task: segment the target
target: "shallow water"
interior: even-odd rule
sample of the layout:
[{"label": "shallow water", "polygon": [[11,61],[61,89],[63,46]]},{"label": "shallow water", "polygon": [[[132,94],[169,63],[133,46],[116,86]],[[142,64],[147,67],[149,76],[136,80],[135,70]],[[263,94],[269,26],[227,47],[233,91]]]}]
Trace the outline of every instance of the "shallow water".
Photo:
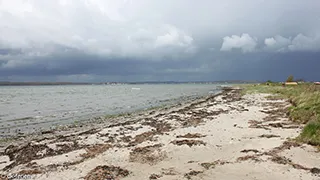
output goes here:
[{"label": "shallow water", "polygon": [[136,85],[84,85],[62,86],[7,86],[0,87],[0,137],[15,134],[19,132],[31,132],[39,129],[46,129],[60,125],[67,124],[83,120],[102,115],[113,114],[136,111],[157,106],[170,104],[205,95],[218,92],[218,85],[211,84],[138,84]]}]

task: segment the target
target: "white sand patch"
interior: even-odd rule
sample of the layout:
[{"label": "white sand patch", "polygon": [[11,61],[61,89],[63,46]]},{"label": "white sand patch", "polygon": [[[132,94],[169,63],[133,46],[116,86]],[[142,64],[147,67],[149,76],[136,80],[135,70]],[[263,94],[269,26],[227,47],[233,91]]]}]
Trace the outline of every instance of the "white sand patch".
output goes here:
[{"label": "white sand patch", "polygon": [[11,163],[12,163],[9,158],[8,156],[0,156],[0,169],[2,169]]},{"label": "white sand patch", "polygon": [[319,167],[320,161],[320,154],[318,150],[317,150],[313,147],[309,145],[304,145],[301,147],[294,147],[284,151],[279,154],[290,159],[295,163],[298,163],[304,166],[307,166],[311,168],[316,167],[320,168]]},{"label": "white sand patch", "polygon": [[54,156],[48,157],[41,159],[37,160],[33,160],[32,162],[36,162],[39,165],[45,166],[52,165],[62,165],[64,163],[69,163],[79,161],[84,158],[79,155],[86,153],[87,152],[83,149],[81,149],[79,150],[72,151],[70,152],[65,154]]}]

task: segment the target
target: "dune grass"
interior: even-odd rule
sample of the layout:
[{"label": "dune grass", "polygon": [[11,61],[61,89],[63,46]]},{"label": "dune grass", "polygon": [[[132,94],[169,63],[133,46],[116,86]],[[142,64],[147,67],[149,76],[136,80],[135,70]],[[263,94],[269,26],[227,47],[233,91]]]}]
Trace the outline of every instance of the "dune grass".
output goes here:
[{"label": "dune grass", "polygon": [[288,98],[293,105],[289,108],[289,118],[293,121],[300,123],[306,124],[301,134],[297,139],[303,142],[314,145],[320,146],[320,86],[315,85],[306,83],[295,86],[287,86],[285,87],[278,83],[269,83],[269,85],[263,84],[247,85],[243,86],[243,94],[250,93],[269,93],[274,94],[280,97]]},{"label": "dune grass", "polygon": [[311,121],[313,122],[308,123],[304,128],[302,132],[298,138],[298,140],[302,140],[300,141],[305,142],[312,145],[319,146],[320,144],[320,125],[319,121],[317,122]]}]

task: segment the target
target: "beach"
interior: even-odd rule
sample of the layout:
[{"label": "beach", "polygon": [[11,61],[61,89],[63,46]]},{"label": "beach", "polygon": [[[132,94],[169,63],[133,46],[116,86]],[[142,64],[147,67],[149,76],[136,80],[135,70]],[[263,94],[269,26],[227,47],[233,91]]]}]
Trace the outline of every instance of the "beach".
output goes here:
[{"label": "beach", "polygon": [[185,179],[200,180],[225,179],[229,180],[240,179],[264,180],[277,179],[320,179],[320,155],[317,148],[310,145],[299,143],[294,140],[301,132],[303,125],[294,123],[289,120],[286,109],[291,105],[288,100],[274,97],[269,94],[258,93],[242,95],[240,88],[233,87],[224,89],[221,93],[204,97],[188,103],[180,103],[168,108],[162,108],[146,111],[132,116],[114,117],[113,124],[104,125],[103,123],[79,127],[75,127],[65,131],[50,131],[22,140],[4,143],[1,148],[0,155],[0,173],[2,179],[21,176],[33,179],[93,179],[118,179],[131,180],[154,179],[176,180]]}]

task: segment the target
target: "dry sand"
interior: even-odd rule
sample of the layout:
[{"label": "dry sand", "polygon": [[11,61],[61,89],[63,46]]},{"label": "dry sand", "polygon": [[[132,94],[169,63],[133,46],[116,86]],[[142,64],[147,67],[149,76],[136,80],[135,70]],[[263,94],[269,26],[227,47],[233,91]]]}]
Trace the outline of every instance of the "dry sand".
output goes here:
[{"label": "dry sand", "polygon": [[176,180],[187,179],[202,180],[223,179],[231,180],[240,179],[264,180],[277,179],[302,179],[315,180],[320,178],[320,154],[317,149],[309,145],[296,143],[292,139],[298,136],[302,127],[289,121],[284,108],[291,106],[286,100],[270,98],[268,94],[253,94],[241,96],[238,89],[228,90],[218,96],[213,96],[190,104],[178,106],[170,109],[155,111],[142,116],[136,117],[131,121],[121,123],[111,126],[63,135],[54,134],[45,138],[16,146],[12,145],[6,148],[0,155],[0,167],[3,180],[6,175],[30,175],[25,177],[36,179],[64,179],[68,180],[75,179],[117,179],[132,180],[157,179]]}]

